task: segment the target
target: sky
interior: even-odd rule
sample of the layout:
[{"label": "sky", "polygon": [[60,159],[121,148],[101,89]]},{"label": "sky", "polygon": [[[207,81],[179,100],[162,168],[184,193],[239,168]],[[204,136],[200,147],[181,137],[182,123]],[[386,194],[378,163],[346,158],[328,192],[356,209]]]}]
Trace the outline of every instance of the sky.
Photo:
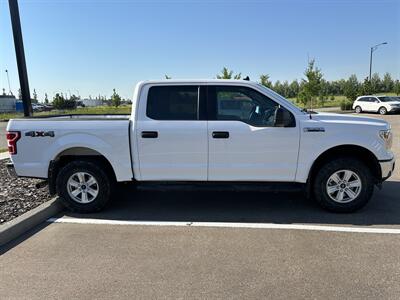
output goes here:
[{"label": "sky", "polygon": [[[20,14],[31,94],[35,88],[40,100],[46,92],[50,98],[57,92],[79,95],[83,98],[104,95],[110,96],[114,87],[123,98],[132,98],[134,86],[140,80],[163,79],[166,73],[174,79],[215,78],[217,73],[225,66],[255,81],[262,74],[269,74],[272,81],[301,79],[309,58],[314,58],[327,80],[346,78],[355,73],[360,81],[368,76],[370,47],[381,42],[389,42],[374,52],[373,71],[382,75],[387,71],[395,78],[400,79],[400,0],[280,0],[235,0],[188,0],[142,1],[46,0],[19,1]],[[0,87],[9,90],[5,70],[9,72],[12,91],[17,94],[19,84],[8,3],[6,0],[0,0]]]}]

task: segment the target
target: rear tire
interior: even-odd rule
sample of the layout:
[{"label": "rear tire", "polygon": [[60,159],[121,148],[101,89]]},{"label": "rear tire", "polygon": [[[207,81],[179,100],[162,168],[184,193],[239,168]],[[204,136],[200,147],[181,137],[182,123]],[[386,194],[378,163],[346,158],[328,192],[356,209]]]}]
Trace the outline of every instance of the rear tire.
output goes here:
[{"label": "rear tire", "polygon": [[313,188],[314,196],[317,202],[324,208],[330,211],[335,212],[346,213],[353,212],[360,209],[366,205],[372,196],[374,187],[374,181],[370,169],[362,162],[356,159],[346,158],[338,158],[327,163],[322,166],[317,173],[314,181]]},{"label": "rear tire", "polygon": [[108,174],[104,170],[106,169],[101,166],[103,165],[90,161],[81,160],[77,161],[73,161],[62,167],[57,176],[56,183],[57,192],[65,206],[71,211],[81,213],[90,213],[102,210],[106,205],[110,199],[113,183]]},{"label": "rear tire", "polygon": [[380,113],[378,114],[385,115],[387,114],[387,109],[384,107],[380,107],[378,111]]},{"label": "rear tire", "polygon": [[361,114],[362,110],[360,106],[356,106],[355,111],[358,115],[360,112]]}]

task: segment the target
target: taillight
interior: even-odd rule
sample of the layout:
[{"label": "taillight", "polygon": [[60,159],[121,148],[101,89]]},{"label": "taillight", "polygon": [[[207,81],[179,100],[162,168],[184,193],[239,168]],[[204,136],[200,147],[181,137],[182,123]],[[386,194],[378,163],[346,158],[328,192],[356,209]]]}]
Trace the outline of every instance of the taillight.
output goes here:
[{"label": "taillight", "polygon": [[8,144],[8,149],[10,154],[13,155],[17,154],[17,142],[20,138],[21,135],[19,131],[7,132],[6,136]]}]

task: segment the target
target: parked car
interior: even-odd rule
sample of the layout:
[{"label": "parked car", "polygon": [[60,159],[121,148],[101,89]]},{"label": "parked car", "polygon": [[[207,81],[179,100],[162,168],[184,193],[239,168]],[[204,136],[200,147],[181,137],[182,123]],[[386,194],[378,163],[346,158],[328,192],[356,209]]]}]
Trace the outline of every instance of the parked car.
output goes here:
[{"label": "parked car", "polygon": [[32,103],[32,109],[34,112],[51,111],[53,108],[53,106],[51,105],[42,104],[38,103]]},{"label": "parked car", "polygon": [[363,207],[371,198],[375,185],[379,185],[393,173],[395,158],[391,151],[392,137],[390,126],[386,121],[357,116],[323,113],[307,113],[273,91],[259,84],[246,81],[231,80],[184,81],[169,80],[165,81],[147,81],[137,84],[134,94],[131,116],[117,115],[92,116],[88,115],[63,116],[29,119],[14,119],[9,121],[7,138],[12,161],[8,166],[10,173],[20,176],[42,178],[48,181],[51,194],[57,193],[70,210],[81,212],[94,212],[102,209],[110,199],[117,182],[134,182],[138,185],[168,188],[188,185],[245,188],[287,188],[301,189],[314,198],[326,209],[338,212],[351,212]]},{"label": "parked car", "polygon": [[364,111],[367,112],[376,112],[383,115],[387,114],[389,112],[400,112],[400,102],[398,97],[381,96],[360,96],[355,100],[353,104],[353,108],[356,113],[360,113]]},{"label": "parked car", "polygon": [[44,111],[44,106],[40,104],[34,103],[32,103],[32,110],[35,112],[39,112]]},{"label": "parked car", "polygon": [[50,104],[44,104],[43,107],[44,112],[45,111],[49,111],[53,110],[53,106]]}]

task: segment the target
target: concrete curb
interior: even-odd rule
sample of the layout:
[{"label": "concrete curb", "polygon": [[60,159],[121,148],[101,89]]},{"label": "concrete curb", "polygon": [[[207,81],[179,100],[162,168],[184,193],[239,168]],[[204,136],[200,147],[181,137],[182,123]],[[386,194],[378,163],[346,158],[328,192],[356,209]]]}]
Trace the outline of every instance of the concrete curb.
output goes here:
[{"label": "concrete curb", "polygon": [[18,237],[46,220],[62,211],[64,207],[58,199],[59,198],[54,198],[27,212],[20,216],[0,226],[0,246],[2,246]]}]

